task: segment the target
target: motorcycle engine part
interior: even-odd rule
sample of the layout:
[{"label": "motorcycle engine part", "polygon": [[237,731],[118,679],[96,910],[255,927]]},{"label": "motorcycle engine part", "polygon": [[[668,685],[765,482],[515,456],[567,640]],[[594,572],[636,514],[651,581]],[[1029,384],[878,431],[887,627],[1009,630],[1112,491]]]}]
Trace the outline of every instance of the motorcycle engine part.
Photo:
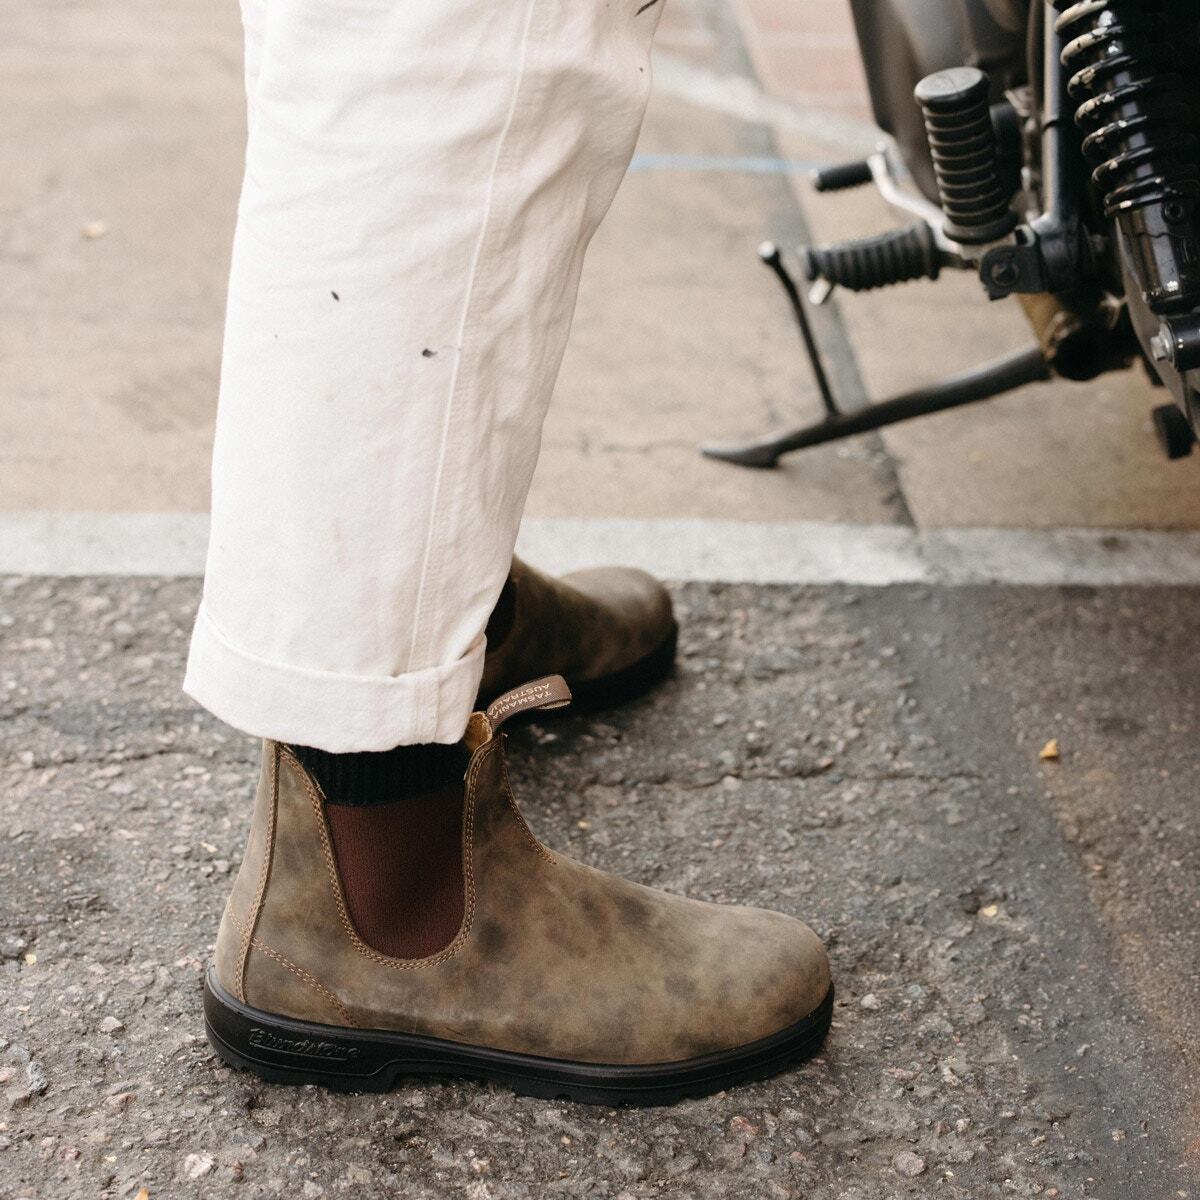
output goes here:
[{"label": "motorcycle engine part", "polygon": [[803,253],[805,274],[809,281],[825,280],[829,283],[854,291],[865,291],[918,279],[937,279],[941,268],[941,255],[933,231],[927,223],[919,222],[907,228],[889,231],[879,235],[820,247],[806,248]]},{"label": "motorcycle engine part", "polygon": [[1022,10],[1028,8],[1029,0],[850,0],[876,124],[894,139],[901,159],[923,196],[932,203],[938,200],[936,181],[921,114],[912,100],[914,86],[928,74],[965,63],[985,70],[993,84],[992,102],[1000,101],[1007,89],[1024,82],[1026,72]]},{"label": "motorcycle engine part", "polygon": [[934,164],[942,210],[945,215],[944,232],[952,240],[965,245],[981,245],[1001,239],[1015,228],[1018,218],[1010,206],[1012,191],[1003,178],[998,143],[989,105],[990,85],[987,76],[975,67],[957,67],[927,75],[916,87],[914,95],[922,110]]},{"label": "motorcycle engine part", "polygon": [[1061,62],[1071,73],[1067,91],[1079,104],[1074,119],[1084,135],[1083,150],[1095,167],[1092,178],[1102,195],[1105,216],[1115,218],[1128,245],[1145,302],[1156,315],[1184,311],[1200,303],[1200,239],[1197,235],[1197,201],[1200,196],[1200,144],[1193,129],[1196,116],[1184,78],[1170,67],[1170,26],[1159,0],[1082,0],[1067,6],[1060,0],[1056,29],[1066,40]]},{"label": "motorcycle engine part", "polygon": [[1156,363],[1169,363],[1177,372],[1184,373],[1200,368],[1200,316],[1192,314],[1186,317],[1164,320],[1158,332],[1150,341],[1151,352]]},{"label": "motorcycle engine part", "polygon": [[1139,355],[1137,340],[1124,310],[1114,299],[1096,293],[1086,302],[1070,303],[1065,298],[1043,293],[1019,293],[1018,299],[1036,335],[1045,358],[1057,376],[1075,381],[1087,381],[1109,372],[1127,368]]}]

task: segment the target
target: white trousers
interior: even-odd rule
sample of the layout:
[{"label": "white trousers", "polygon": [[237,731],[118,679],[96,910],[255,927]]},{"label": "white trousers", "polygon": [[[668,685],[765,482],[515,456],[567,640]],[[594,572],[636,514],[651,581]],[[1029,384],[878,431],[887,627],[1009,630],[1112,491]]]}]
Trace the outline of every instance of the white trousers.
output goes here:
[{"label": "white trousers", "polygon": [[460,738],[481,677],[485,626],[505,579],[538,450],[543,419],[568,336],[585,248],[609,206],[631,156],[649,91],[649,50],[663,0],[245,0],[249,142],[233,255],[213,467],[212,522],[204,592],[192,639],[184,690],[216,715],[248,733],[340,752]]}]

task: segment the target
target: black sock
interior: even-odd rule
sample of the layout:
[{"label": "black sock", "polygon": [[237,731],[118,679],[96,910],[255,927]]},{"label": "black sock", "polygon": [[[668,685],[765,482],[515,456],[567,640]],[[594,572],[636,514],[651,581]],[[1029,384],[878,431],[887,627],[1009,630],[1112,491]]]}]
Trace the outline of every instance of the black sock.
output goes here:
[{"label": "black sock", "polygon": [[425,744],[399,747],[386,751],[336,754],[313,748],[293,745],[289,748],[321,787],[328,803],[339,805],[364,805],[390,802],[439,790],[462,780],[470,756],[461,744]]}]

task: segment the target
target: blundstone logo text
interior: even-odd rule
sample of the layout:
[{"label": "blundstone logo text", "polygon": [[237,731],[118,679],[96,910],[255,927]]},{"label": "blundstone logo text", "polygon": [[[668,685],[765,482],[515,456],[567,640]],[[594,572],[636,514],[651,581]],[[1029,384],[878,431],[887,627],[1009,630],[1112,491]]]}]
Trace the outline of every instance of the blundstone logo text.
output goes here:
[{"label": "blundstone logo text", "polygon": [[342,1046],[324,1040],[301,1038],[288,1038],[254,1026],[250,1032],[248,1041],[253,1046],[292,1054],[337,1061],[346,1061],[359,1057],[359,1048]]},{"label": "blundstone logo text", "polygon": [[504,715],[519,707],[527,705],[532,707],[550,697],[551,691],[549,683],[524,688],[493,704],[489,713],[497,717]]}]

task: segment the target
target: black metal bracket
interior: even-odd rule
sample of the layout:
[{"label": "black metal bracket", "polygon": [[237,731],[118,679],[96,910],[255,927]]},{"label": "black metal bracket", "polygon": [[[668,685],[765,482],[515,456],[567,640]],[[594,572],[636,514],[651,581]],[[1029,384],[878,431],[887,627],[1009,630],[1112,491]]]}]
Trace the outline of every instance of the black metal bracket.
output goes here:
[{"label": "black metal bracket", "polygon": [[806,303],[777,246],[766,242],[758,252],[763,263],[775,274],[786,294],[799,329],[825,411],[824,419],[807,426],[738,443],[707,443],[700,447],[705,456],[745,466],[760,468],[774,467],[782,454],[888,426],[912,418],[986,400],[1031,383],[1050,380],[1052,373],[1040,348],[1034,347],[1000,358],[986,365],[852,412],[841,410],[830,384],[823,358],[809,319]]}]

